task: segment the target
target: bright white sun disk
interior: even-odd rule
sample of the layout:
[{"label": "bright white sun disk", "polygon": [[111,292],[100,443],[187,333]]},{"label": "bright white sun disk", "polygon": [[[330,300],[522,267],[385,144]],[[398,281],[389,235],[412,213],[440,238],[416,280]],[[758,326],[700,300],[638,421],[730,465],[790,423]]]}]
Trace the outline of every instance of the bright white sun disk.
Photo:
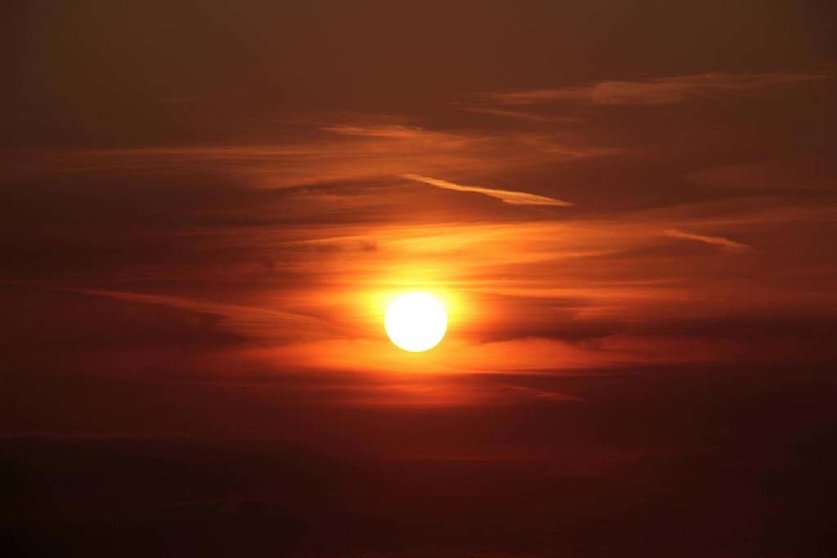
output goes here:
[{"label": "bright white sun disk", "polygon": [[446,333],[447,325],[447,314],[444,304],[436,297],[430,294],[421,292],[410,292],[398,296],[388,306],[385,319],[385,327],[388,337],[397,347],[410,352],[421,352],[426,351],[438,345]]}]

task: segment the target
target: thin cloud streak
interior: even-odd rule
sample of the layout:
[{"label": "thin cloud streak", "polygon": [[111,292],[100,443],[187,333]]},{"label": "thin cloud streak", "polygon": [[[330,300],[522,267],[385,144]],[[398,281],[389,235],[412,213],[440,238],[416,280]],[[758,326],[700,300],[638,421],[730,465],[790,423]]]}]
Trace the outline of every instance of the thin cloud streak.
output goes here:
[{"label": "thin cloud streak", "polygon": [[401,174],[402,178],[422,183],[443,189],[463,192],[476,193],[496,198],[508,204],[515,205],[534,205],[547,206],[570,207],[575,205],[571,202],[534,194],[516,191],[489,188],[477,186],[462,185],[444,180],[413,174]]},{"label": "thin cloud streak", "polygon": [[[270,339],[283,338],[306,339],[313,332],[320,333],[330,328],[327,323],[319,319],[301,314],[267,308],[223,303],[194,299],[188,297],[96,289],[68,289],[63,290],[91,296],[107,298],[129,303],[156,305],[223,318],[229,321],[228,329],[259,339]],[[281,333],[277,331],[276,325],[282,323]],[[287,332],[293,332],[290,336]]]},{"label": "thin cloud streak", "polygon": [[699,98],[715,98],[732,95],[745,96],[762,95],[771,88],[825,79],[825,74],[788,73],[778,72],[763,74],[736,74],[713,73],[658,78],[639,81],[604,81],[588,85],[506,92],[490,93],[484,96],[490,101],[502,105],[526,105],[563,102],[599,105],[673,105]]},{"label": "thin cloud streak", "polygon": [[526,131],[487,132],[482,130],[437,131],[403,125],[359,123],[317,127],[319,135],[311,138],[274,143],[230,145],[64,150],[22,153],[9,158],[6,172],[14,178],[98,172],[126,172],[146,174],[153,172],[210,172],[239,176],[249,187],[273,189],[343,181],[383,179],[419,168],[430,174],[444,174],[456,172],[485,172],[535,168],[547,165],[618,154],[615,149],[590,146],[581,138]]},{"label": "thin cloud streak", "polygon": [[752,250],[752,246],[723,237],[697,234],[677,229],[668,229],[663,232],[668,237],[679,239],[695,241],[716,246],[729,251],[747,251]]},{"label": "thin cloud streak", "polygon": [[479,106],[467,106],[463,108],[465,112],[496,117],[536,123],[567,124],[577,124],[584,121],[583,119],[575,116],[549,116],[541,115],[529,112]]}]

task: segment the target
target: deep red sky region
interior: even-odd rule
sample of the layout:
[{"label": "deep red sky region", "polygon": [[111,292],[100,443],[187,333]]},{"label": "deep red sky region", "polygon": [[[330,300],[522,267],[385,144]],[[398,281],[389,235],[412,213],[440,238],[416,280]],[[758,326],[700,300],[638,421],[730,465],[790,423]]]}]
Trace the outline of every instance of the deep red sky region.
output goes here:
[{"label": "deep red sky region", "polygon": [[[561,557],[817,558],[837,555],[837,290],[837,10],[828,0],[487,0],[7,1],[0,8],[0,492],[0,553],[4,556],[212,556],[516,558]],[[383,324],[390,300],[413,290],[434,294],[448,310],[447,334],[427,353],[402,351],[389,340]]]}]

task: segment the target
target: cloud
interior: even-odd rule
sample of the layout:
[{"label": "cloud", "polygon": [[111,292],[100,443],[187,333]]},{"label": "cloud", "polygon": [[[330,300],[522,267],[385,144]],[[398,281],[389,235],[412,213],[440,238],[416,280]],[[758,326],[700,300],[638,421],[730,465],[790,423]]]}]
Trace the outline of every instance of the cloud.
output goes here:
[{"label": "cloud", "polygon": [[354,123],[317,126],[309,136],[272,143],[229,145],[193,145],[129,148],[58,150],[27,153],[25,157],[8,157],[8,164],[0,168],[0,178],[7,176],[17,179],[48,175],[116,172],[146,175],[153,172],[188,173],[198,172],[237,177],[249,187],[274,189],[347,181],[383,179],[419,168],[430,174],[445,174],[455,172],[487,172],[526,169],[615,154],[616,149],[590,146],[585,139],[564,134],[559,137],[554,134],[521,130],[447,130],[441,131],[400,124],[379,124],[375,116],[364,116]]},{"label": "cloud", "polygon": [[825,153],[816,153],[795,157],[758,160],[710,167],[692,174],[689,178],[698,184],[712,187],[737,191],[752,191],[756,190],[802,194],[831,201],[837,182],[837,164]]},{"label": "cloud", "polygon": [[401,176],[406,179],[430,185],[438,188],[462,192],[468,192],[481,194],[499,199],[505,203],[513,205],[534,205],[568,207],[573,206],[573,203],[566,201],[539,195],[516,191],[488,188],[477,186],[462,185],[444,180],[412,174],[402,174]]},{"label": "cloud", "polygon": [[484,95],[490,102],[502,105],[525,105],[563,102],[599,105],[670,105],[679,104],[695,98],[714,98],[732,95],[751,96],[764,94],[766,90],[781,86],[821,80],[826,77],[822,74],[791,73],[777,72],[764,74],[741,74],[708,73],[632,81],[604,81],[593,84],[555,88],[492,93]]},{"label": "cloud", "polygon": [[464,106],[463,111],[471,113],[485,115],[533,123],[570,124],[578,124],[584,121],[581,118],[572,116],[547,116],[529,112],[487,107],[479,106]]},{"label": "cloud", "polygon": [[[695,321],[773,313],[782,317],[818,312],[833,297],[821,268],[833,209],[824,196],[798,192],[797,183],[825,186],[832,175],[826,155],[795,158],[780,151],[804,132],[814,149],[822,138],[815,128],[768,118],[757,124],[750,112],[722,111],[731,134],[718,134],[713,107],[676,106],[661,124],[604,111],[593,118],[584,103],[666,104],[723,92],[759,91],[783,79],[717,79],[689,77],[599,84],[563,91],[571,105],[493,105],[456,107],[492,118],[457,115],[458,120],[356,114],[300,121],[286,135],[252,136],[253,144],[148,146],[139,148],[44,151],[39,158],[7,154],[11,165],[30,166],[34,178],[5,190],[5,206],[15,209],[5,223],[6,278],[45,278],[53,286],[84,286],[131,304],[119,305],[90,300],[79,304],[106,307],[115,314],[151,313],[168,316],[202,344],[206,333],[235,333],[233,353],[249,341],[276,349],[271,360],[284,368],[392,371],[400,366],[380,328],[383,295],[400,289],[435,288],[452,296],[451,322],[457,328],[435,363],[457,373],[500,363],[504,369],[554,369],[669,358],[704,359],[701,346],[685,352],[656,339],[673,335],[654,326],[676,317]],[[693,173],[720,163],[757,162],[776,152],[786,166],[702,176]],[[688,231],[725,234],[763,249],[745,258],[706,257],[719,250],[742,253],[750,247],[733,239]],[[576,202],[579,208],[558,218],[555,210],[525,211],[518,206],[566,207],[573,204],[552,195]],[[328,329],[272,310],[319,316]],[[561,126],[563,115],[579,118],[573,126]],[[693,108],[707,109],[708,118],[694,118]],[[435,188],[484,196],[440,194]],[[159,304],[182,312],[135,306]],[[541,110],[554,126],[539,125]],[[760,183],[771,192],[751,192]],[[551,182],[561,189],[534,188]],[[433,121],[432,129],[413,124]]]},{"label": "cloud", "polygon": [[674,238],[695,241],[717,246],[725,250],[732,251],[745,251],[753,249],[749,245],[718,236],[713,236],[697,234],[675,229],[668,229],[664,231],[664,235]]},{"label": "cloud", "polygon": [[427,136],[428,132],[420,128],[396,124],[391,125],[335,125],[321,126],[321,130],[335,134],[349,136],[376,138],[399,139],[411,140]]},{"label": "cloud", "polygon": [[118,291],[99,289],[63,289],[70,292],[111,299],[130,303],[158,305],[223,318],[227,323],[228,328],[239,333],[246,333],[249,337],[264,340],[291,339],[301,339],[310,338],[316,334],[320,335],[331,327],[326,323],[316,318],[300,314],[260,307],[240,305],[193,299],[188,297]]}]

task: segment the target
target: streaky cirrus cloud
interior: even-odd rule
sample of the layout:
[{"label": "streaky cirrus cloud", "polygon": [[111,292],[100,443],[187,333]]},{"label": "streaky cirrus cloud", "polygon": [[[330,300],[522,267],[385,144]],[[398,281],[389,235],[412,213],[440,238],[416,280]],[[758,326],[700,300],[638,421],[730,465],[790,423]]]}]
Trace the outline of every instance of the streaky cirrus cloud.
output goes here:
[{"label": "streaky cirrus cloud", "polygon": [[482,106],[464,106],[462,110],[469,113],[484,115],[533,123],[560,124],[578,124],[583,122],[583,119],[577,116],[548,116],[524,111]]},{"label": "streaky cirrus cloud", "polygon": [[619,150],[608,147],[590,146],[585,138],[528,131],[434,130],[399,124],[379,124],[375,117],[367,117],[368,122],[317,126],[310,137],[256,144],[161,146],[129,148],[50,150],[27,154],[23,157],[0,154],[0,161],[9,163],[1,172],[13,178],[40,176],[47,174],[75,174],[116,171],[142,173],[169,171],[175,172],[200,170],[243,177],[246,183],[257,188],[285,188],[340,181],[378,179],[406,173],[419,168],[430,174],[503,171],[526,169],[618,154]]},{"label": "streaky cirrus cloud", "polygon": [[482,96],[492,103],[503,105],[526,105],[550,103],[569,103],[603,105],[673,105],[700,98],[714,98],[726,96],[754,96],[763,95],[777,87],[826,79],[826,74],[776,72],[760,74],[743,74],[709,73],[657,78],[631,81],[603,81],[591,84],[553,88],[489,93]]},{"label": "streaky cirrus cloud", "polygon": [[699,242],[716,246],[728,251],[745,251],[752,250],[751,246],[724,237],[699,234],[689,232],[677,229],[668,229],[663,232],[668,237]]},{"label": "streaky cirrus cloud", "polygon": [[350,136],[374,138],[405,139],[413,139],[425,137],[429,132],[421,128],[399,124],[376,124],[334,124],[319,127],[323,131],[345,136]]},{"label": "streaky cirrus cloud", "polygon": [[496,198],[508,204],[515,205],[533,205],[567,207],[574,206],[572,202],[544,196],[523,192],[459,184],[445,180],[413,174],[401,174],[403,178],[433,186],[438,188],[462,192],[476,193]]},{"label": "streaky cirrus cloud", "polygon": [[[245,334],[252,339],[275,340],[279,338],[294,339],[304,339],[311,336],[311,332],[321,332],[332,328],[325,322],[312,316],[264,307],[233,304],[196,299],[189,297],[99,289],[82,289],[68,288],[63,290],[96,297],[106,298],[133,304],[156,305],[218,317],[227,322],[229,330]],[[283,327],[277,330],[277,323],[281,323]]]}]

